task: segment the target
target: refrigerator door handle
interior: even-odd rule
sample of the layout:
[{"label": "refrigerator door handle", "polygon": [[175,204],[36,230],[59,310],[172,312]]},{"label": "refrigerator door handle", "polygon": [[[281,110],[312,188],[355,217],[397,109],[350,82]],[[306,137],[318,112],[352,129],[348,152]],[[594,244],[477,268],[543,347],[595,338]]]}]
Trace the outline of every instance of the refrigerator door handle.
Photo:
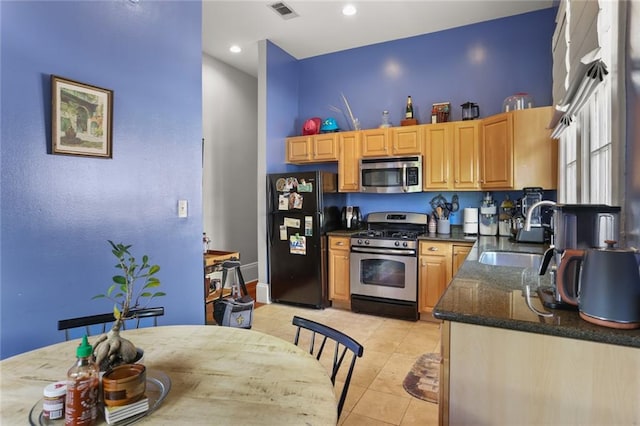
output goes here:
[{"label": "refrigerator door handle", "polygon": [[270,180],[268,176],[267,178],[267,196],[268,204],[267,211],[268,213],[273,212],[273,198],[271,181]]}]

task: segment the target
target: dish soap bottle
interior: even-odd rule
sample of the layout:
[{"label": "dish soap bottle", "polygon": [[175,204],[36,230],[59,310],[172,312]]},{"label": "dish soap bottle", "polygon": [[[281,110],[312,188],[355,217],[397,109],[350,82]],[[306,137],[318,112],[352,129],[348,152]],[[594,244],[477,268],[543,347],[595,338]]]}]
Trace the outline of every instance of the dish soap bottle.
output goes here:
[{"label": "dish soap bottle", "polygon": [[93,348],[88,342],[86,334],[76,352],[77,359],[75,363],[69,370],[67,374],[67,389],[65,411],[65,426],[74,426],[95,425],[97,418],[97,411],[99,380],[99,369],[93,358]]}]

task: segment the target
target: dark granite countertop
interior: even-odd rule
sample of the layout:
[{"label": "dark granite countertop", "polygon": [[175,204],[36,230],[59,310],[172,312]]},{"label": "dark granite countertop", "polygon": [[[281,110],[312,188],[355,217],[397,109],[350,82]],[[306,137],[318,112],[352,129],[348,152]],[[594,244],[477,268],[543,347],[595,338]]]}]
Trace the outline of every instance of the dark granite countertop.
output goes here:
[{"label": "dark granite countertop", "polygon": [[338,230],[329,231],[326,233],[329,237],[330,236],[349,237],[354,234],[360,232],[360,230]]},{"label": "dark granite countertop", "polygon": [[[433,312],[434,317],[445,320],[569,338],[640,348],[640,329],[632,330],[620,330],[595,325],[582,320],[576,311],[544,308],[535,293],[535,287],[551,285],[550,273],[540,277],[535,269],[525,268],[494,266],[479,263],[478,258],[483,251],[492,250],[519,251],[538,253],[543,253],[547,247],[539,244],[512,243],[507,237],[494,237],[480,236],[470,252],[466,260],[437,304]],[[553,313],[553,317],[546,317],[535,314],[526,304],[524,290],[527,283],[532,290],[532,304],[536,309]]]},{"label": "dark granite countertop", "polygon": [[459,242],[474,243],[478,239],[477,235],[467,235],[463,233],[463,227],[458,225],[452,225],[450,234],[427,233],[417,238],[420,240],[440,241],[447,242]]}]

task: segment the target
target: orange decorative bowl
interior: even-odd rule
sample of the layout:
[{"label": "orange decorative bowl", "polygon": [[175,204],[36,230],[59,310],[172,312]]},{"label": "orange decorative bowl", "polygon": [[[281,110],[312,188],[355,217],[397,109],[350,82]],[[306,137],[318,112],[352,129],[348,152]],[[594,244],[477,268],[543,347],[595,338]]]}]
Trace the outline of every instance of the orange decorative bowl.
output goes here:
[{"label": "orange decorative bowl", "polygon": [[146,388],[146,370],[144,365],[138,364],[125,364],[113,368],[107,371],[103,376],[102,381],[104,404],[107,406],[118,406],[127,405],[135,402],[142,398],[145,394]]}]

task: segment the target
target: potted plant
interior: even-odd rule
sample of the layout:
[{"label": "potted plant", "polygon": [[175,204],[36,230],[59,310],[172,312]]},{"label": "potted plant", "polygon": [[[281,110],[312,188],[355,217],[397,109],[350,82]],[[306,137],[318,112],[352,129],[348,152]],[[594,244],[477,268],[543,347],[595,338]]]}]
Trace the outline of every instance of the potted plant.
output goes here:
[{"label": "potted plant", "polygon": [[[129,250],[132,245],[116,244],[109,240],[114,255],[119,260],[115,266],[121,273],[112,277],[113,282],[105,294],[95,295],[93,299],[106,298],[114,302],[113,312],[115,320],[110,331],[99,338],[94,345],[94,353],[97,363],[101,370],[105,370],[115,365],[134,362],[138,351],[132,342],[120,336],[120,330],[125,320],[133,318],[131,314],[132,310],[146,307],[153,298],[164,296],[165,292],[151,290],[160,286],[160,281],[155,275],[161,268],[157,265],[150,265],[148,255],[142,256],[142,264],[138,264]],[[135,287],[139,280],[143,283]]]}]

